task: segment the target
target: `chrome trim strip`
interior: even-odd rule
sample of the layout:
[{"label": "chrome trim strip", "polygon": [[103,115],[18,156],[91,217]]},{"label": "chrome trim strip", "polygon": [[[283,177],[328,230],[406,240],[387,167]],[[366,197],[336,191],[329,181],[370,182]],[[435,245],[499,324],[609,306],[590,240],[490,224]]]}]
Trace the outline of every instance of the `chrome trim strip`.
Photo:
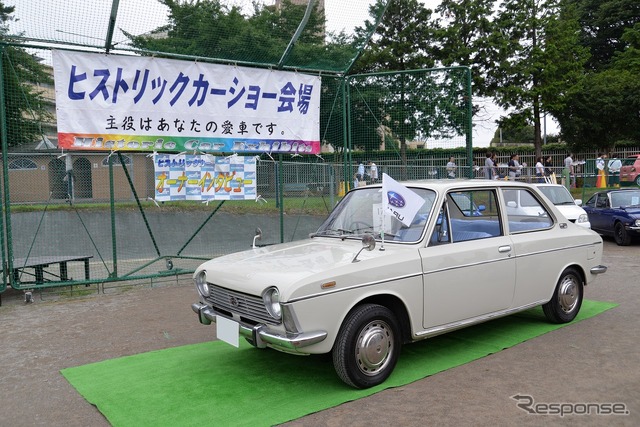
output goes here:
[{"label": "chrome trim strip", "polygon": [[[269,330],[267,325],[261,324],[251,326],[238,322],[239,328],[239,334],[253,343],[253,345],[259,348],[271,347],[288,352],[295,352],[299,349],[323,341],[327,335],[327,331],[315,331],[304,333],[290,333],[282,334],[273,332]],[[212,307],[201,303],[194,303],[191,307],[194,312],[199,316],[201,323],[207,324],[216,323],[216,316],[230,318],[216,312]]]},{"label": "chrome trim strip", "polygon": [[475,324],[480,323],[497,318],[503,317],[547,303],[549,301],[543,300],[537,302],[514,308],[504,310],[480,316],[435,327],[429,328],[416,334],[417,337],[424,338],[430,337],[466,327]]}]

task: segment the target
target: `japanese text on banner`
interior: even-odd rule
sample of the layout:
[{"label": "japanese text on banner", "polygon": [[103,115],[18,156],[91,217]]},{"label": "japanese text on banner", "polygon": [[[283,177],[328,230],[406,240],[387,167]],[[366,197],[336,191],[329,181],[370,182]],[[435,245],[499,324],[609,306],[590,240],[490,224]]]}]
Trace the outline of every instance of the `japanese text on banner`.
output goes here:
[{"label": "japanese text on banner", "polygon": [[320,151],[319,131],[320,77],[297,73],[143,57],[120,56],[53,50],[59,147],[72,150],[128,150],[166,152],[197,151],[207,153],[258,152],[314,154]]},{"label": "japanese text on banner", "polygon": [[197,155],[181,154],[177,155],[157,154],[154,157],[155,183],[155,200],[159,202],[165,201],[188,200],[208,201],[213,200],[254,200],[256,196],[256,158],[239,156],[223,157],[208,155]]}]

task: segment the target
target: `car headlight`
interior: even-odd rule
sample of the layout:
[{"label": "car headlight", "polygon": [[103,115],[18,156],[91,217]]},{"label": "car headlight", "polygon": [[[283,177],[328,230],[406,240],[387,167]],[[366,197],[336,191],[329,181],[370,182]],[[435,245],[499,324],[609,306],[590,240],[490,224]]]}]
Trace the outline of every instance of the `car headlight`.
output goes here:
[{"label": "car headlight", "polygon": [[206,271],[202,270],[195,276],[194,280],[198,291],[203,297],[207,297],[210,296],[210,289],[206,276]]},{"label": "car headlight", "polygon": [[269,314],[275,319],[280,320],[282,316],[282,312],[280,304],[280,295],[278,289],[275,287],[270,287],[264,291],[263,295],[262,295],[265,306]]},{"label": "car headlight", "polygon": [[582,214],[577,218],[576,223],[584,223],[589,221],[588,216],[586,214]]},{"label": "car headlight", "polygon": [[636,225],[634,226],[640,227],[640,219],[636,219],[634,223]]}]

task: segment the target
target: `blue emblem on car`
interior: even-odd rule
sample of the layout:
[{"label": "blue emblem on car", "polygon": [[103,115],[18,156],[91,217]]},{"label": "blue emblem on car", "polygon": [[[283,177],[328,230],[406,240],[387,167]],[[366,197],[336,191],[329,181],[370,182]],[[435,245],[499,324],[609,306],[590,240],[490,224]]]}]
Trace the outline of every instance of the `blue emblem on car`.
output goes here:
[{"label": "blue emblem on car", "polygon": [[388,202],[389,204],[395,207],[400,208],[404,207],[406,203],[404,198],[398,193],[393,191],[389,191],[387,192]]}]

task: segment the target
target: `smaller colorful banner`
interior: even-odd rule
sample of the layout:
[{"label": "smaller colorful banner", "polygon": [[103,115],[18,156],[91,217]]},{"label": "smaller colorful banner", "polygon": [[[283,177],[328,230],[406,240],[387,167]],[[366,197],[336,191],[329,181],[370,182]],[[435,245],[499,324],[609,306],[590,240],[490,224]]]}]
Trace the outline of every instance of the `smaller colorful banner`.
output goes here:
[{"label": "smaller colorful banner", "polygon": [[257,194],[256,189],[257,178],[256,158],[240,156],[220,157],[210,155],[168,154],[155,154],[154,159],[155,181],[155,201],[194,200],[198,201],[221,200],[254,200]]}]

